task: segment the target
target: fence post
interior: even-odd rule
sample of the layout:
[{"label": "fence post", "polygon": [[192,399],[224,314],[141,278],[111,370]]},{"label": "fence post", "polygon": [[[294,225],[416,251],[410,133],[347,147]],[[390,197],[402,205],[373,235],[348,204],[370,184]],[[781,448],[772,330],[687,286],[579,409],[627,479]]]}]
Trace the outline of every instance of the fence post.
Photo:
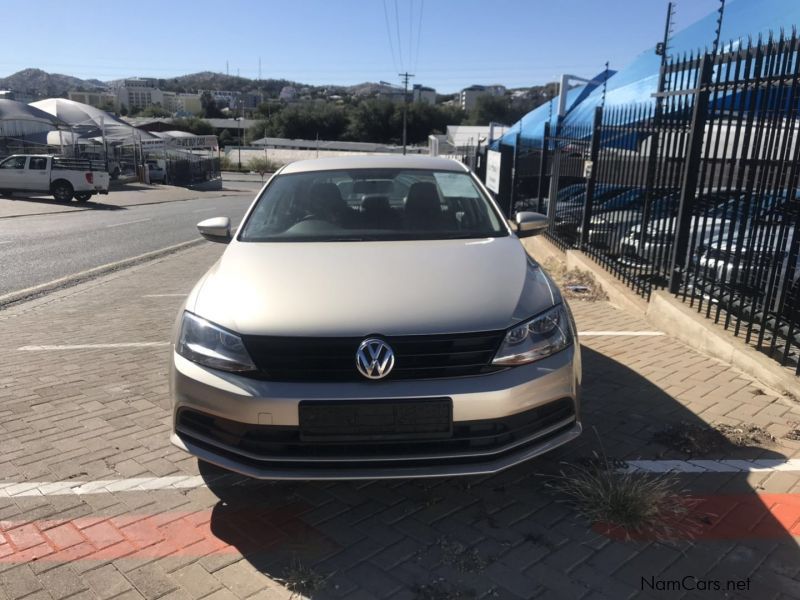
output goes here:
[{"label": "fence post", "polygon": [[705,53],[700,62],[694,94],[691,122],[688,143],[688,149],[683,168],[677,226],[674,245],[672,250],[669,289],[670,293],[677,293],[681,285],[688,255],[692,212],[698,181],[703,145],[705,126],[707,118],[713,61],[711,54]]},{"label": "fence post", "polygon": [[589,230],[591,223],[593,200],[597,175],[596,163],[598,158],[600,142],[603,110],[603,106],[597,106],[595,109],[592,128],[592,134],[589,159],[591,163],[591,168],[587,178],[586,184],[585,201],[583,210],[581,230],[579,242],[579,248],[583,249],[589,243]]},{"label": "fence post", "polygon": [[511,178],[511,187],[509,193],[509,208],[508,212],[509,218],[513,218],[517,195],[518,163],[518,157],[520,152],[521,134],[518,132],[515,139]]},{"label": "fence post", "polygon": [[554,142],[553,154],[551,164],[550,174],[547,216],[551,229],[555,221],[557,199],[558,195],[559,184],[560,162],[561,152],[558,146],[558,140]]},{"label": "fence post", "polygon": [[542,213],[545,189],[545,178],[547,170],[548,152],[550,128],[550,123],[545,121],[542,145],[542,149],[540,155],[539,175],[538,179],[537,202],[537,212]]}]

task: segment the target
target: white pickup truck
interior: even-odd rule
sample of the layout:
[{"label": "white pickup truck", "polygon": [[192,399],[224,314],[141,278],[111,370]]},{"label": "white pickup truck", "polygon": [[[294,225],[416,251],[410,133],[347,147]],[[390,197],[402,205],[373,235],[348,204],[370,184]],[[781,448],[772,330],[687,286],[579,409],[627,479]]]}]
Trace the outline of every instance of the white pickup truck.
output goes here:
[{"label": "white pickup truck", "polygon": [[57,201],[68,202],[74,198],[79,202],[86,202],[95,194],[107,194],[109,189],[109,177],[104,164],[84,159],[63,158],[51,155],[13,155],[0,161],[0,196],[16,192],[33,194],[38,193],[50,193]]}]

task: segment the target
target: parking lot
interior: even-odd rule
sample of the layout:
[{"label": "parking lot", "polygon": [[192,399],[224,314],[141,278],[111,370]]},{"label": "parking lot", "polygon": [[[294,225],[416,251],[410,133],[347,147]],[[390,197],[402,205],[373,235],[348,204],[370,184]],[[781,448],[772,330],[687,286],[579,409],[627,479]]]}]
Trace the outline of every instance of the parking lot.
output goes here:
[{"label": "parking lot", "polygon": [[[604,301],[572,301],[581,338],[584,369],[584,434],[577,442],[544,457],[488,478],[292,483],[252,481],[205,466],[169,444],[170,416],[167,374],[170,330],[184,294],[223,251],[221,245],[205,244],[0,310],[0,553],[0,599],[79,598],[289,598],[298,589],[316,598],[535,598],[719,597],[800,598],[800,403],[767,390],[756,378],[694,351]],[[635,470],[643,477],[671,470],[677,472],[683,495],[697,499],[692,534],[678,532],[670,539],[625,539],[615,531],[587,521],[549,484],[558,473],[590,458],[602,451],[617,468]],[[761,435],[732,442],[706,424],[731,426],[724,431],[758,431]],[[708,594],[703,582],[720,584]]]}]

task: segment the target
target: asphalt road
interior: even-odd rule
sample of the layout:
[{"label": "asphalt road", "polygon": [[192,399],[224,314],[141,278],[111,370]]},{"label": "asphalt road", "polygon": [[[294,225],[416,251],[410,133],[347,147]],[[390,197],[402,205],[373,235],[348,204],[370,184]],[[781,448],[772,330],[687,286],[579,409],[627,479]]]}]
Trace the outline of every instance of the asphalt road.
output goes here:
[{"label": "asphalt road", "polygon": [[91,210],[5,219],[0,220],[0,295],[24,289],[99,266],[198,238],[197,222],[214,216],[229,216],[234,226],[238,224],[257,191],[257,186],[253,185],[253,192],[234,196],[217,196],[207,192],[197,199],[114,209]]}]

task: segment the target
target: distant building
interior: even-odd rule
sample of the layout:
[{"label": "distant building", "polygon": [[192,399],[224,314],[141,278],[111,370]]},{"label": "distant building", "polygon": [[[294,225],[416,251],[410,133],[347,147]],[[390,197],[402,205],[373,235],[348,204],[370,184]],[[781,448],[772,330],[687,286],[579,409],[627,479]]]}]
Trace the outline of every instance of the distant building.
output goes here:
[{"label": "distant building", "polygon": [[189,113],[195,115],[200,115],[203,111],[201,99],[201,95],[196,93],[177,93],[175,99],[176,113]]},{"label": "distant building", "polygon": [[486,86],[480,85],[474,85],[462,90],[459,95],[460,105],[465,112],[469,112],[475,105],[477,98],[488,95],[491,96],[501,96],[505,94],[506,90],[505,86],[499,85]]},{"label": "distant building", "polygon": [[85,104],[104,110],[118,110],[118,97],[116,93],[101,91],[88,92],[70,91],[68,95],[69,100]]},{"label": "distant building", "polygon": [[433,88],[425,86],[419,84],[415,84],[412,89],[412,94],[411,98],[414,103],[418,102],[433,105],[436,103],[436,90]]},{"label": "distant building", "polygon": [[116,89],[117,105],[121,108],[123,107],[129,110],[134,109],[142,109],[152,105],[164,106],[164,101],[163,92],[157,88],[157,79],[151,78],[132,78],[121,81]]},{"label": "distant building", "polygon": [[298,93],[297,89],[293,86],[284,86],[281,90],[279,94],[279,100],[286,102],[290,102],[294,101],[297,97]]}]

